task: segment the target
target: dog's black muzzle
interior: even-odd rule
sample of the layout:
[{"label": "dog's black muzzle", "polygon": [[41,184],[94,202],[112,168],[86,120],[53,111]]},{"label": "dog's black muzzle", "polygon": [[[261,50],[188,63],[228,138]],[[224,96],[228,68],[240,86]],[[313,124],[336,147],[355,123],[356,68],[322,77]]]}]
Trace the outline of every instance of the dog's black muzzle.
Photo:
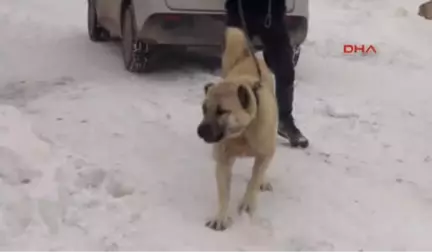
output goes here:
[{"label": "dog's black muzzle", "polygon": [[199,125],[197,129],[197,133],[199,137],[203,139],[206,143],[215,143],[220,141],[223,137],[223,131],[219,126],[206,122],[204,122]]}]

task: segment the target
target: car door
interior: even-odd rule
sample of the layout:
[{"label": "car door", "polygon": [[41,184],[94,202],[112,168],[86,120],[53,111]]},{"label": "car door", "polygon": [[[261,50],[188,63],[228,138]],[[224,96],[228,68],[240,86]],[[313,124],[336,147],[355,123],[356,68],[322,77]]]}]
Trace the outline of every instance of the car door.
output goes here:
[{"label": "car door", "polygon": [[[166,5],[171,9],[175,10],[179,10],[188,11],[186,10],[195,11],[218,11],[216,12],[224,11],[224,8],[225,0],[165,0]],[[286,0],[287,7],[287,11],[291,13],[295,6],[295,0]],[[261,0],[243,0],[246,1],[263,1]]]},{"label": "car door", "polygon": [[178,10],[204,11],[224,11],[224,6],[225,0],[165,0],[166,5],[171,9]]}]

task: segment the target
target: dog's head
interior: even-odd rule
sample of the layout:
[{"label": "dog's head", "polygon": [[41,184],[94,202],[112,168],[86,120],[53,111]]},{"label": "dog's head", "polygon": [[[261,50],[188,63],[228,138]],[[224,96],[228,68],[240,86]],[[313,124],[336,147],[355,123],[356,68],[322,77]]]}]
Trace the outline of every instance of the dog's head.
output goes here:
[{"label": "dog's head", "polygon": [[231,81],[223,81],[217,84],[209,83],[204,88],[205,94],[205,98],[202,105],[203,118],[197,129],[198,136],[208,143],[215,143],[224,139],[233,138],[240,136],[250,124],[255,117],[257,108],[256,107],[256,97],[253,92],[251,82],[247,80]]},{"label": "dog's head", "polygon": [[427,2],[422,4],[421,4],[418,9],[418,15],[422,17],[426,17],[427,13],[427,5],[431,3]]}]

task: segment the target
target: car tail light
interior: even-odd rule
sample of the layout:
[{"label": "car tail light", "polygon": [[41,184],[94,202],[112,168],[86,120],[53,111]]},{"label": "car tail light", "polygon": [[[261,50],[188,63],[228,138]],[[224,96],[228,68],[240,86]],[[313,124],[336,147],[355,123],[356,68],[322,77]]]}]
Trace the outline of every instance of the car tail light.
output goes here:
[{"label": "car tail light", "polygon": [[166,21],[172,22],[181,21],[182,17],[179,15],[164,15],[163,18]]}]

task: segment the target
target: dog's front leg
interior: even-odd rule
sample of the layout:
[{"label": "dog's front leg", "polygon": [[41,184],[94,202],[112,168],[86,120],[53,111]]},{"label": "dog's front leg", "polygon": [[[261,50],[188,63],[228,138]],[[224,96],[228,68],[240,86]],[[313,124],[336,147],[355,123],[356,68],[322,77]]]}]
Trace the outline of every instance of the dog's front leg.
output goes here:
[{"label": "dog's front leg", "polygon": [[215,218],[207,222],[206,226],[210,228],[218,231],[222,231],[226,229],[232,222],[231,218],[228,215],[228,209],[230,198],[231,177],[232,173],[232,167],[234,163],[235,159],[234,158],[230,158],[226,160],[218,160],[216,167],[216,175],[218,195],[219,207],[218,212],[215,217]]},{"label": "dog's front leg", "polygon": [[246,192],[242,201],[238,209],[240,214],[243,212],[247,212],[251,216],[253,215],[256,209],[257,195],[260,190],[262,190],[263,184],[265,184],[265,173],[271,161],[272,157],[268,157],[258,156],[255,160],[253,167],[252,176],[247,186]]}]

